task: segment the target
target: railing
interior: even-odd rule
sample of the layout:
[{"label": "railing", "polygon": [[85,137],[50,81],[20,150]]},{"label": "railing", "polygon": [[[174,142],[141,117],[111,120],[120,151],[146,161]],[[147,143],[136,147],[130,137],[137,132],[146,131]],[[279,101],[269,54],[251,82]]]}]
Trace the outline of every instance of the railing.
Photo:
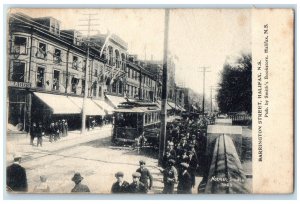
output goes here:
[{"label": "railing", "polygon": [[242,124],[246,125],[250,124],[252,120],[252,116],[247,114],[240,115],[236,114],[237,115],[229,115],[228,117],[233,120],[231,121],[235,124]]},{"label": "railing", "polygon": [[226,135],[221,135],[216,139],[215,143],[214,148],[210,156],[211,162],[205,177],[203,179],[205,183],[200,184],[199,192],[215,194],[233,194],[237,193],[241,194],[245,193],[249,193],[248,185],[246,179],[244,171],[232,139]]}]

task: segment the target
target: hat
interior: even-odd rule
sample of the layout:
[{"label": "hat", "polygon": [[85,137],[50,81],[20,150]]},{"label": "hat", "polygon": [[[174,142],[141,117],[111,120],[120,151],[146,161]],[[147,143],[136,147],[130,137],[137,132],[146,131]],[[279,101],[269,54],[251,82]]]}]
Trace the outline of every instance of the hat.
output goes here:
[{"label": "hat", "polygon": [[41,174],[40,179],[42,182],[46,182],[47,178],[45,175],[42,175]]},{"label": "hat", "polygon": [[140,178],[141,176],[142,175],[138,172],[134,172],[132,175],[132,177],[136,178]]},{"label": "hat", "polygon": [[194,152],[192,151],[188,151],[189,156],[190,154],[194,154]]},{"label": "hat", "polygon": [[168,162],[174,165],[176,162],[174,159],[169,159]]},{"label": "hat", "polygon": [[182,162],[181,164],[180,162],[180,166],[187,168],[190,166],[186,163]]},{"label": "hat", "polygon": [[115,176],[116,177],[124,177],[124,173],[120,171],[116,173]]},{"label": "hat", "polygon": [[16,161],[22,158],[21,154],[17,153],[15,153],[13,157],[14,159],[14,161]]},{"label": "hat", "polygon": [[74,182],[83,180],[83,178],[80,173],[76,172],[78,173],[75,173],[72,179],[73,182],[74,180]]},{"label": "hat", "polygon": [[140,165],[145,164],[147,163],[143,160],[141,160],[139,161]]}]

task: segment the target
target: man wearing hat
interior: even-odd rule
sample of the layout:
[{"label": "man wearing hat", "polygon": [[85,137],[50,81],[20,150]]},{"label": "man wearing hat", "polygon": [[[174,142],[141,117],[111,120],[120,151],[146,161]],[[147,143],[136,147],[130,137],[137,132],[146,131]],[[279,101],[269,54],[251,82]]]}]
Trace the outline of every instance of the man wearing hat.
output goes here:
[{"label": "man wearing hat", "polygon": [[186,163],[181,163],[180,165],[180,169],[178,177],[178,181],[177,192],[179,194],[191,194],[192,192],[192,179],[190,173],[188,171],[189,165]]},{"label": "man wearing hat", "polygon": [[129,189],[127,188],[129,188],[129,184],[128,182],[123,180],[124,174],[123,172],[117,172],[115,175],[115,176],[117,180],[117,182],[116,182],[112,185],[111,192],[114,193],[128,193]]},{"label": "man wearing hat", "polygon": [[[145,161],[141,160],[139,161],[140,165],[140,168],[139,168],[135,171],[141,174],[140,178],[140,182],[142,182],[144,184],[147,189],[151,190],[151,188],[153,184],[153,178],[150,172],[145,166]],[[150,185],[149,186],[148,180],[150,181]]]},{"label": "man wearing hat", "polygon": [[176,182],[177,184],[177,177],[178,177],[176,168],[174,167],[175,163],[175,161],[174,159],[170,159],[168,162],[168,166],[162,171],[163,170],[159,170],[163,173],[163,178],[164,186],[163,193],[166,194],[173,194],[174,192],[174,186]]},{"label": "man wearing hat", "polygon": [[128,190],[130,190],[127,192],[132,193],[140,194],[147,193],[147,189],[145,185],[141,182],[140,181],[141,174],[139,172],[135,172],[132,174],[133,180],[133,181],[129,186]]},{"label": "man wearing hat", "polygon": [[7,167],[6,176],[7,176],[6,181],[6,183],[8,191],[18,191],[27,192],[28,190],[27,178],[26,174],[26,170],[20,165],[21,161],[21,156],[17,154],[14,157],[14,163],[11,165]]},{"label": "man wearing hat", "polygon": [[75,184],[74,188],[70,191],[74,193],[79,193],[90,192],[89,188],[88,187],[88,186],[81,184],[81,182],[83,179],[83,177],[79,174],[81,173],[76,172],[78,173],[75,173],[72,179],[72,180]]}]

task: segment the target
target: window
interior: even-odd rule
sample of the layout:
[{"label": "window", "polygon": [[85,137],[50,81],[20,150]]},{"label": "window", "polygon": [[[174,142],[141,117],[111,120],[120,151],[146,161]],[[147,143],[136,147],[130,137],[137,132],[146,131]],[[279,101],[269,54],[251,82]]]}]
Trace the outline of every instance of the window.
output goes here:
[{"label": "window", "polygon": [[101,94],[102,90],[102,87],[100,85],[98,88],[98,96],[101,97],[102,97],[102,92]]},{"label": "window", "polygon": [[54,62],[57,63],[61,63],[62,62],[61,55],[61,50],[57,49],[55,49],[54,54]]},{"label": "window", "polygon": [[77,56],[73,56],[73,60],[72,65],[73,69],[78,70],[79,63],[78,62],[78,57]]},{"label": "window", "polygon": [[112,92],[116,93],[117,91],[117,87],[115,81],[112,85]]},{"label": "window", "polygon": [[59,90],[59,83],[60,75],[60,71],[54,70],[53,77],[53,88],[51,89],[55,90]]},{"label": "window", "polygon": [[119,94],[122,94],[123,90],[123,83],[121,82],[119,82]]},{"label": "window", "polygon": [[134,79],[134,75],[135,71],[133,69],[132,71],[132,79]]},{"label": "window", "polygon": [[94,82],[93,85],[93,96],[96,97],[97,95],[96,91],[97,93],[97,82]]},{"label": "window", "polygon": [[43,43],[40,42],[38,46],[38,50],[36,54],[37,57],[40,58],[45,59],[47,56],[46,49],[46,45],[47,44]]},{"label": "window", "polygon": [[36,86],[40,88],[44,88],[45,78],[44,79],[45,72],[45,68],[43,67],[38,67],[37,70],[37,79],[36,83],[37,82]]},{"label": "window", "polygon": [[[79,81],[80,80],[74,77],[72,77],[71,82],[71,92],[76,94],[77,92],[77,88]],[[83,91],[84,89],[82,85]]]},{"label": "window", "polygon": [[[81,95],[84,95],[85,91],[85,81],[83,78],[81,82],[82,84],[81,83],[82,90],[81,91]],[[79,83],[79,79],[78,82],[76,83]]]},{"label": "window", "polygon": [[94,76],[97,77],[98,75],[98,70],[96,69],[94,69]]},{"label": "window", "polygon": [[18,36],[16,36],[15,35],[12,49],[12,53],[19,54],[27,54],[27,50],[26,48],[27,42],[27,38]]},{"label": "window", "polygon": [[25,63],[23,62],[18,62],[14,61],[12,64],[12,66],[9,72],[9,79],[12,81],[20,82],[24,82],[25,68]]},{"label": "window", "polygon": [[128,78],[130,78],[131,69],[128,68]]}]

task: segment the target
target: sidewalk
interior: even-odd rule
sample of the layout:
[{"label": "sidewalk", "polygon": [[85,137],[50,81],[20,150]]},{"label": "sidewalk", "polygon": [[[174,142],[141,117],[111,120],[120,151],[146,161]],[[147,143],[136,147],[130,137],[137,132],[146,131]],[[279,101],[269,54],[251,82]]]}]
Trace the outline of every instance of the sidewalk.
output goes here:
[{"label": "sidewalk", "polygon": [[102,132],[107,134],[111,133],[112,129],[112,125],[107,125],[102,127],[98,127],[92,130],[88,131],[84,134],[81,134],[79,130],[71,131],[68,132],[68,136],[64,137],[61,137],[61,139],[55,142],[49,142],[49,136],[43,137],[43,147],[36,147],[37,139],[35,138],[34,142],[34,146],[30,145],[30,135],[23,133],[8,133],[6,139],[6,153],[7,163],[12,162],[14,154],[22,154],[22,161],[24,162],[33,158],[41,156],[39,153],[43,153],[57,151],[67,149],[74,146],[97,139]]}]

